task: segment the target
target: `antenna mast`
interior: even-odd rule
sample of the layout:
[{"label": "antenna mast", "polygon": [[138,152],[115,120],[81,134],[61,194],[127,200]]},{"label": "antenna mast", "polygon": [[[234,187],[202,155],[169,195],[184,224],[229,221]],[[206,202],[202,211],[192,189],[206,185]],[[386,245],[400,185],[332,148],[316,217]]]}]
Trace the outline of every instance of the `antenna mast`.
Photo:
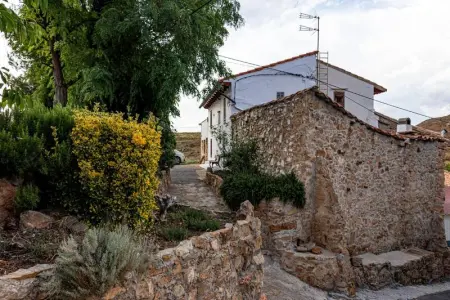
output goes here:
[{"label": "antenna mast", "polygon": [[[300,19],[317,19],[317,27],[310,27],[302,25],[298,26],[300,31],[310,31],[317,32],[317,49],[316,70],[316,84],[320,90],[324,90],[325,94],[327,94],[328,88],[328,52],[320,53],[320,17],[307,14],[303,13],[300,13],[299,16]],[[321,61],[325,62],[325,67],[321,67],[320,62]]]}]

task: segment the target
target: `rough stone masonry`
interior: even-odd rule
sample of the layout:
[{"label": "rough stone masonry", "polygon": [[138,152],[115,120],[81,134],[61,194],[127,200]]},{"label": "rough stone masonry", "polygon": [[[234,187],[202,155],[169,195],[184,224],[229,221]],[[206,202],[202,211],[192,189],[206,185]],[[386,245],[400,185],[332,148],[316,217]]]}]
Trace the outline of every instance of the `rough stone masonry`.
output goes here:
[{"label": "rough stone masonry", "polygon": [[[305,184],[306,202],[304,209],[300,209],[274,201],[262,202],[256,212],[262,223],[264,248],[272,250],[281,257],[283,266],[303,280],[326,289],[332,289],[340,284],[343,289],[347,283],[355,281],[355,276],[349,267],[351,257],[366,253],[376,254],[415,247],[438,253],[446,252],[443,222],[444,180],[442,169],[443,153],[439,139],[421,136],[410,137],[392,134],[366,124],[352,115],[325,95],[313,88],[301,91],[293,95],[245,110],[231,117],[233,137],[239,140],[255,139],[260,147],[263,169],[274,174],[292,172]],[[294,254],[296,243],[313,242],[327,250],[319,256],[314,264],[309,254]],[[314,274],[325,274],[314,270],[336,269],[330,282],[315,282]],[[301,261],[307,261],[308,275],[299,272],[306,267]],[[351,278],[341,279],[343,271]],[[446,255],[438,255],[441,260]],[[332,264],[333,268],[325,266]]]},{"label": "rough stone masonry", "polygon": [[[154,300],[173,299],[244,300],[265,299],[261,293],[263,277],[263,268],[264,258],[260,250],[262,242],[259,219],[254,216],[253,206],[247,201],[242,203],[237,222],[233,225],[229,224],[224,229],[203,234],[181,242],[177,247],[162,250],[155,255],[147,271],[139,278],[130,273],[126,284],[114,287],[107,292],[101,299],[106,300],[127,300],[142,299]],[[11,300],[27,300],[44,299],[41,289],[42,284],[51,276],[55,265],[37,265],[32,268],[18,271],[0,277],[0,299]],[[91,300],[99,299],[92,296]]]}]

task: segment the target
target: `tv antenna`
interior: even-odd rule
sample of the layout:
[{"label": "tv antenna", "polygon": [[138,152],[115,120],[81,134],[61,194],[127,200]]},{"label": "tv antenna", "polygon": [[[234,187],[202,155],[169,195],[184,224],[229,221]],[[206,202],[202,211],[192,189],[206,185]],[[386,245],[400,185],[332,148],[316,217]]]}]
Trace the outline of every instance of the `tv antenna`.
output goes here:
[{"label": "tv antenna", "polygon": [[[300,13],[299,16],[300,19],[313,19],[317,20],[317,27],[309,27],[304,25],[300,25],[299,28],[300,31],[308,31],[317,32],[317,48],[316,71],[316,83],[320,90],[325,92],[327,95],[328,73],[328,52],[320,52],[320,17],[303,13]],[[324,62],[325,65],[320,65],[320,61]]]}]

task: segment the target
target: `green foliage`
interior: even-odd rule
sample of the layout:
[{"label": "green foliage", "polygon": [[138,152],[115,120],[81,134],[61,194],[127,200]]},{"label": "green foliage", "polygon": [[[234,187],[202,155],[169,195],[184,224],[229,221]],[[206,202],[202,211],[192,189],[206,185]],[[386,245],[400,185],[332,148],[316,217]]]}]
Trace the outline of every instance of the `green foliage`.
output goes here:
[{"label": "green foliage", "polygon": [[0,130],[0,177],[16,177],[29,178],[44,165],[44,157],[43,159],[44,145],[42,139],[36,136],[30,136],[23,133],[17,136],[15,136],[10,132],[4,130]]},{"label": "green foliage", "polygon": [[185,225],[188,229],[196,231],[212,231],[216,230],[220,228],[220,222],[210,217],[209,215],[202,211],[189,208],[182,212],[179,216],[184,222]]},{"label": "green foliage", "polygon": [[120,226],[111,231],[105,228],[96,228],[88,230],[81,244],[78,244],[72,237],[62,243],[58,252],[58,256],[56,259],[56,268],[54,274],[49,282],[44,287],[50,299],[86,299],[90,296],[95,296],[99,297],[103,296],[106,291],[115,285],[123,283],[126,281],[125,275],[130,272],[134,272],[141,273],[146,270],[149,260],[149,256],[142,240],[137,239],[133,233],[126,226]]},{"label": "green foliage", "polygon": [[79,179],[83,189],[89,197],[80,203],[65,203],[67,207],[72,209],[77,208],[78,212],[88,218],[94,223],[109,221],[114,224],[126,222],[133,227],[146,227],[152,221],[153,213],[157,208],[154,197],[159,181],[156,174],[161,153],[160,148],[160,134],[156,129],[156,121],[152,118],[146,123],[140,123],[131,118],[124,120],[122,114],[113,114],[98,112],[83,111],[76,111],[75,118],[75,126],[72,132],[73,153],[75,154],[80,172]]},{"label": "green foliage", "polygon": [[304,186],[293,173],[277,175],[277,176],[264,173],[260,169],[260,159],[259,150],[256,141],[251,140],[247,141],[237,141],[232,141],[230,150],[224,154],[224,165],[226,169],[219,173],[224,180],[221,187],[221,193],[225,201],[230,208],[234,210],[238,209],[241,203],[248,199],[254,205],[258,204],[263,200],[270,200],[277,197],[282,201],[286,203],[290,202],[299,207],[303,207],[305,200],[305,195]]},{"label": "green foliage", "polygon": [[27,184],[21,186],[17,189],[16,194],[14,201],[14,205],[16,213],[20,213],[27,210],[32,210],[36,208],[38,206],[39,202],[39,188],[32,184]]},{"label": "green foliage", "polygon": [[39,188],[45,201],[41,201],[40,206],[58,205],[61,198],[70,201],[80,195],[80,188],[75,177],[78,169],[71,151],[70,133],[74,124],[72,111],[68,108],[57,107],[49,109],[39,105],[25,109],[15,108],[11,110],[5,110],[0,113],[0,176],[7,177],[17,177],[22,178],[26,181],[33,181]]},{"label": "green foliage", "polygon": [[445,170],[449,172],[450,172],[450,163],[447,163],[445,166]]},{"label": "green foliage", "polygon": [[183,227],[172,226],[170,227],[164,228],[161,230],[161,234],[166,240],[173,241],[180,241],[186,239],[188,236],[188,231],[187,229]]},{"label": "green foliage", "polygon": [[36,38],[23,40],[16,34],[7,35],[8,41],[13,51],[13,66],[24,71],[23,75],[9,80],[0,103],[2,105],[26,107],[38,102],[50,107],[55,103],[67,104],[61,95],[67,93],[67,100],[70,105],[92,108],[98,102],[110,112],[121,112],[131,115],[139,115],[140,121],[152,114],[167,124],[162,124],[162,146],[161,167],[169,167],[173,162],[174,138],[170,128],[170,117],[180,115],[177,108],[181,94],[199,97],[203,93],[197,88],[204,82],[210,83],[202,95],[210,91],[216,76],[230,75],[225,64],[218,56],[218,50],[224,43],[230,28],[236,29],[244,23],[239,13],[240,5],[236,0],[214,1],[196,11],[203,4],[199,1],[187,0],[146,1],[126,0],[101,1],[35,0],[47,5],[23,5],[18,15],[21,22],[35,28]]}]

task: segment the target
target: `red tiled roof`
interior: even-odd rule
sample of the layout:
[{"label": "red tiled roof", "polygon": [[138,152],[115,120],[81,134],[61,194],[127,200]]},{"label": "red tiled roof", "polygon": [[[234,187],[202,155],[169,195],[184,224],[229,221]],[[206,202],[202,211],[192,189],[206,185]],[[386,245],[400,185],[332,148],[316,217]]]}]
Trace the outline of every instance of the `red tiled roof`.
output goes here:
[{"label": "red tiled roof", "polygon": [[433,141],[446,142],[447,140],[442,138],[428,135],[421,135],[409,136],[388,131],[383,130],[375,127],[369,124],[364,122],[349,112],[342,106],[338,104],[326,95],[318,90],[317,86],[302,90],[295,93],[279,99],[274,100],[258,105],[252,107],[241,111],[231,116],[231,120],[235,118],[239,115],[257,108],[274,105],[278,103],[290,100],[294,98],[303,94],[310,93],[314,93],[317,97],[333,107],[354,121],[359,123],[363,125],[368,129],[383,135],[392,137],[399,140],[404,140],[408,139],[413,140],[429,141]]},{"label": "red tiled roof", "polygon": [[231,85],[231,83],[229,82],[222,82],[220,88],[218,88],[211,93],[209,97],[204,100],[199,107],[199,108],[203,107],[207,109],[208,108],[209,108],[214,101],[219,98],[221,94],[227,90]]},{"label": "red tiled roof", "polygon": [[223,82],[225,80],[233,78],[252,73],[257,72],[263,70],[267,68],[275,67],[277,65],[293,61],[302,58],[310,56],[315,55],[319,52],[317,51],[314,51],[296,56],[286,59],[262,66],[243,72],[235,74],[229,77],[220,79],[219,82]]},{"label": "red tiled roof", "polygon": [[[264,69],[273,67],[280,64],[296,60],[297,59],[307,57],[313,55],[315,55],[319,52],[315,51],[314,51],[306,53],[286,59],[262,66],[243,72],[231,75],[230,77],[222,78],[217,81],[222,84],[227,84],[225,80],[252,73],[263,70]],[[202,102],[199,108],[203,107],[205,108],[209,108],[209,107],[217,98],[215,94],[215,92],[214,91],[211,95]],[[219,93],[221,93],[225,90],[223,90]]]},{"label": "red tiled roof", "polygon": [[322,63],[336,70],[346,74],[350,76],[354,77],[360,80],[370,84],[374,86],[374,94],[379,94],[387,91],[387,89],[376,83],[360,76],[341,68],[336,66],[329,63],[324,62],[320,60],[318,60]]}]

